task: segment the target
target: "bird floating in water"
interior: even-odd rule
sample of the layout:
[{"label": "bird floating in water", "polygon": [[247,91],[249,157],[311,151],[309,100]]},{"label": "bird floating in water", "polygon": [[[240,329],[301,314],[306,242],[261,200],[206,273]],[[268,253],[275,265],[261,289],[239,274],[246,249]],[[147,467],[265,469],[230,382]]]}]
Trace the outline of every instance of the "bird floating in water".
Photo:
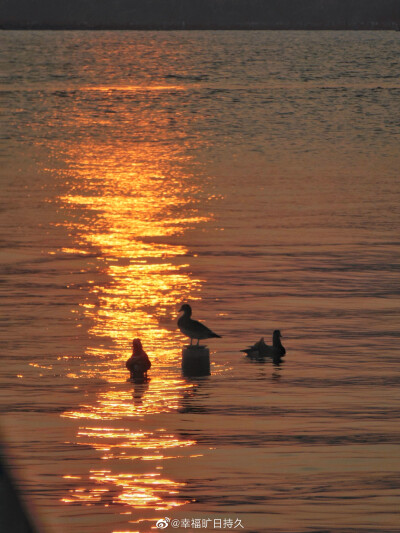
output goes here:
[{"label": "bird floating in water", "polygon": [[180,330],[184,335],[190,338],[190,345],[192,345],[192,340],[197,338],[197,346],[199,345],[199,341],[210,338],[221,338],[221,336],[217,334],[212,331],[207,327],[201,323],[191,318],[192,312],[191,306],[188,304],[183,304],[178,312],[183,312],[183,315],[179,318],[177,323]]},{"label": "bird floating in water", "polygon": [[147,378],[147,372],[151,367],[151,362],[147,354],[144,350],[141,343],[140,339],[136,338],[133,341],[133,351],[132,355],[126,362],[126,367],[130,372],[131,378],[136,379],[143,379]]},{"label": "bird floating in water", "polygon": [[271,357],[274,359],[280,359],[285,355],[286,351],[281,342],[281,335],[280,330],[274,330],[273,335],[273,345],[269,346],[265,343],[264,338],[262,338],[252,346],[248,348],[241,351],[247,354],[248,357],[256,358],[267,357]]}]

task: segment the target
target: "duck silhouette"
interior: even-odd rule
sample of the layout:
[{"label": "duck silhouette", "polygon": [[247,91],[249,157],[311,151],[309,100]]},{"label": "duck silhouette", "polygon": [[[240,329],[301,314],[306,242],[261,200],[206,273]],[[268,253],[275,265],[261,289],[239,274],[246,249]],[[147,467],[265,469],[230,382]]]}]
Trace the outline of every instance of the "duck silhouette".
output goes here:
[{"label": "duck silhouette", "polygon": [[221,338],[221,336],[217,334],[212,331],[207,327],[201,323],[191,318],[192,312],[191,306],[188,304],[183,304],[178,312],[183,312],[183,315],[179,318],[177,323],[180,330],[184,335],[190,338],[190,345],[192,345],[193,339],[197,339],[197,346],[199,345],[199,341],[210,338]]},{"label": "duck silhouette", "polygon": [[248,348],[241,351],[247,354],[248,357],[255,358],[271,357],[274,359],[280,359],[285,355],[286,351],[281,342],[281,335],[280,330],[274,330],[273,335],[273,342],[272,347],[266,344],[263,337],[257,342],[252,346]]},{"label": "duck silhouette", "polygon": [[144,350],[141,343],[140,339],[136,338],[133,341],[133,351],[132,355],[126,362],[126,367],[130,372],[131,378],[136,379],[143,379],[147,378],[147,372],[151,367],[151,362],[147,354]]}]

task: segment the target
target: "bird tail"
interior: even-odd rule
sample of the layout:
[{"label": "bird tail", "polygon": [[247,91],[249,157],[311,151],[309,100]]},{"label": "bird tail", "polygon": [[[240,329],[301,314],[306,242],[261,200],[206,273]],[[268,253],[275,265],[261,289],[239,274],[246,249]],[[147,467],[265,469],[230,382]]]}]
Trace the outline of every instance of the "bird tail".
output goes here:
[{"label": "bird tail", "polygon": [[214,333],[210,336],[213,338],[221,338],[223,337],[217,334]]}]

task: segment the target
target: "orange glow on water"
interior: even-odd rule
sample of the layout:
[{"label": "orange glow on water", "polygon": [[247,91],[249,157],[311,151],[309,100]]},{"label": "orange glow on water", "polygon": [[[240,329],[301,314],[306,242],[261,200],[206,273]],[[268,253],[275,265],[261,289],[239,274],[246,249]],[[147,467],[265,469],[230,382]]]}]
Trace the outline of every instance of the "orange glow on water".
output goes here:
[{"label": "orange glow on water", "polygon": [[[78,433],[78,438],[87,437],[88,439],[84,441],[80,441],[80,444],[92,446],[96,449],[107,450],[124,448],[133,449],[138,449],[143,451],[148,450],[164,450],[170,448],[186,447],[195,444],[195,441],[178,439],[173,435],[167,434],[160,430],[156,433],[139,431],[135,433],[130,432],[125,429],[101,428],[82,428]],[[158,455],[153,457],[159,457]]]},{"label": "orange glow on water", "polygon": [[[142,422],[145,416],[176,411],[185,392],[193,387],[180,376],[180,337],[174,324],[177,308],[184,299],[197,299],[201,280],[194,279],[187,270],[187,248],[174,242],[174,237],[206,220],[198,214],[195,198],[197,193],[195,182],[177,166],[172,170],[169,163],[170,154],[159,152],[151,145],[137,153],[118,152],[106,155],[95,146],[80,147],[78,152],[71,151],[69,177],[71,193],[60,198],[62,207],[76,213],[75,222],[68,227],[76,240],[76,246],[61,251],[67,254],[74,254],[78,257],[93,254],[97,259],[97,270],[88,281],[77,318],[82,317],[90,321],[88,335],[95,341],[86,350],[87,364],[79,366],[79,374],[71,371],[68,375],[72,379],[102,379],[97,393],[76,409],[63,413],[62,417],[90,422],[77,430],[75,443],[96,450],[106,466],[102,471],[92,471],[81,477],[69,475],[64,477],[71,481],[79,479],[80,486],[70,488],[67,496],[62,499],[63,503],[107,506],[113,503],[137,509],[167,510],[186,503],[179,496],[179,490],[184,484],[162,476],[158,472],[160,461],[181,457],[178,451],[194,445],[195,441],[183,439],[162,429],[143,429]],[[140,337],[152,361],[151,378],[147,383],[127,384],[126,359],[130,356],[132,337]],[[145,472],[136,470],[137,461],[148,466]],[[106,422],[116,421],[117,427],[108,426]],[[124,465],[123,473],[118,465]]]},{"label": "orange glow on water", "polygon": [[168,510],[186,503],[183,501],[177,501],[170,498],[178,493],[176,490],[184,485],[165,478],[161,478],[161,474],[157,473],[143,474],[113,474],[108,470],[90,471],[90,480],[96,485],[90,489],[80,488],[71,489],[69,495],[61,500],[65,503],[86,504],[90,504],[102,502],[108,505],[112,503],[127,505],[136,509],[144,509],[153,508],[159,510]]},{"label": "orange glow on water", "polygon": [[109,85],[103,86],[92,86],[82,87],[81,90],[86,91],[95,91],[103,92],[122,91],[130,92],[141,91],[160,91],[183,90],[188,90],[184,85],[174,85],[117,85],[113,86]]}]

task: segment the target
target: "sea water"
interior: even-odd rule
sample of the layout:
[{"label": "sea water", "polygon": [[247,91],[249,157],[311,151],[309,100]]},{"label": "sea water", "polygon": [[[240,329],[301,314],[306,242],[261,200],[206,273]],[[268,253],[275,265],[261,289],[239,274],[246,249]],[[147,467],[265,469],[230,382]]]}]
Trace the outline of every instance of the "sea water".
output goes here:
[{"label": "sea water", "polygon": [[[1,359],[1,424],[9,463],[42,530],[52,533],[144,533],[162,528],[180,531],[235,529],[254,533],[347,532],[398,532],[400,495],[399,194],[400,40],[397,32],[326,32],[252,31],[154,32],[1,31],[2,105],[5,115],[1,153],[1,221],[3,344]],[[206,342],[211,349],[211,376],[187,379],[181,372],[181,351],[187,340],[175,326],[181,303],[190,302],[194,316],[223,337]],[[281,364],[247,359],[242,350],[262,338],[271,343],[273,329],[280,329],[287,354]],[[134,337],[139,337],[152,362],[147,383],[131,383],[125,366]]]}]

